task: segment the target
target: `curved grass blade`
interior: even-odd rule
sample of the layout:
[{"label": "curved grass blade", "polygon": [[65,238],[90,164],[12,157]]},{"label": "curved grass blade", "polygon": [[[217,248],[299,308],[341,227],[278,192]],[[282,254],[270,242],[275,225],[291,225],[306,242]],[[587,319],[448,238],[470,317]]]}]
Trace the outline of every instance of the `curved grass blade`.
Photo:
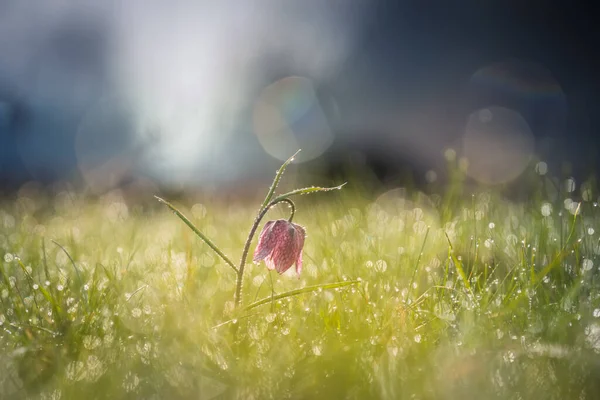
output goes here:
[{"label": "curved grass blade", "polygon": [[238,274],[238,270],[234,264],[213,242],[207,237],[186,217],[175,207],[170,203],[163,199],[157,196],[154,196],[157,200],[165,205],[170,209],[203,241],[218,255]]},{"label": "curved grass blade", "polygon": [[471,288],[467,277],[463,268],[462,264],[459,259],[455,256],[453,247],[449,237],[448,238],[448,233],[444,232],[451,250],[450,254],[453,262],[459,275],[461,278],[466,288],[471,292]]},{"label": "curved grass blade", "polygon": [[262,305],[278,300],[289,297],[294,296],[305,293],[308,293],[316,291],[320,289],[332,289],[361,283],[361,280],[351,280],[353,281],[348,281],[332,283],[309,286],[299,289],[297,289],[279,294],[274,296],[270,296],[254,302],[250,304],[243,309],[249,310]]},{"label": "curved grass blade", "polygon": [[60,244],[54,240],[50,239],[53,243],[59,247],[67,256],[72,264],[77,276],[78,280],[81,285],[83,285],[83,281],[81,277],[79,269],[78,269],[74,260],[65,248]]},{"label": "curved grass blade", "polygon": [[340,190],[340,189],[347,184],[346,183],[333,187],[323,188],[325,187],[310,187],[299,189],[294,190],[278,196],[272,201],[275,202],[281,201],[286,198],[295,195],[301,195],[314,193],[319,192],[323,192],[336,190]]}]

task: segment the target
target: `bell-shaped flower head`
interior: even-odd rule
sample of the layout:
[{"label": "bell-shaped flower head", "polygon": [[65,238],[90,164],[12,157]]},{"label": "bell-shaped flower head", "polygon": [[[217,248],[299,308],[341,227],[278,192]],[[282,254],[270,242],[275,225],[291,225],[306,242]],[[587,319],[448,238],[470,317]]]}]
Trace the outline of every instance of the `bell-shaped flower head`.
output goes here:
[{"label": "bell-shaped flower head", "polygon": [[295,263],[296,265],[296,274],[299,276],[302,269],[302,251],[305,239],[305,228],[284,219],[274,221],[270,221],[265,224],[259,238],[258,244],[254,252],[253,261],[258,262],[263,259],[268,269],[275,270],[281,275],[286,271]]}]

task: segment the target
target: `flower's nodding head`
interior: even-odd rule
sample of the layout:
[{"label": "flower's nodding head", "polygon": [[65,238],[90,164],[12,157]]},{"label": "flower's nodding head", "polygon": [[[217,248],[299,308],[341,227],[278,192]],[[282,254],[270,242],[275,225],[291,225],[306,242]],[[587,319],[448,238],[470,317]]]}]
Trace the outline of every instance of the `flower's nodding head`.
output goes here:
[{"label": "flower's nodding head", "polygon": [[274,221],[270,221],[266,223],[260,235],[258,244],[254,252],[253,261],[257,262],[263,259],[268,269],[275,270],[281,274],[288,270],[295,262],[296,266],[296,272],[299,277],[302,267],[302,251],[305,239],[305,231],[303,227],[283,219]]}]

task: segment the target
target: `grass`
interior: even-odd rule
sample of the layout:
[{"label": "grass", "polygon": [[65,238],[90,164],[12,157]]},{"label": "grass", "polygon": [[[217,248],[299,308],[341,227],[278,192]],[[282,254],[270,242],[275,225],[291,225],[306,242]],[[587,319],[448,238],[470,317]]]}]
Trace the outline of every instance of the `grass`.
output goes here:
[{"label": "grass", "polygon": [[[536,176],[532,168],[523,179],[528,183],[526,200],[517,203],[506,200],[499,191],[485,188],[468,189],[458,171],[448,186],[429,185],[427,196],[415,190],[388,192],[376,199],[353,183],[337,193],[297,199],[296,222],[306,227],[305,268],[299,280],[290,270],[285,275],[269,274],[264,265],[246,264],[241,308],[235,309],[236,272],[210,251],[183,222],[164,207],[123,200],[118,190],[95,200],[65,188],[49,198],[24,190],[0,208],[0,339],[0,398],[59,399],[164,399],[231,398],[252,399],[379,398],[392,399],[519,398],[594,399],[600,397],[600,244],[600,214],[594,201],[574,202],[582,193],[555,189],[549,178]],[[176,201],[177,207],[233,260],[238,260],[258,205],[196,199]],[[274,207],[266,219],[288,218],[285,207]],[[342,282],[337,286],[315,288],[311,286]]]}]

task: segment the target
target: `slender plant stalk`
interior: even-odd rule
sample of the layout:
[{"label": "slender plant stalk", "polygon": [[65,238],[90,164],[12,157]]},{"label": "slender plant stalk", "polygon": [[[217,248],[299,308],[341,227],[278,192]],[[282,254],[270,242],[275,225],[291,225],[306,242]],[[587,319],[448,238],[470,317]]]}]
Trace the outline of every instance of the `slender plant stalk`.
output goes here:
[{"label": "slender plant stalk", "polygon": [[284,163],[278,170],[271,186],[264,201],[259,210],[259,212],[263,211],[267,206],[270,202],[271,198],[272,198],[282,176],[285,170],[289,164],[293,161],[295,157],[301,150],[299,150],[287,160]]},{"label": "slender plant stalk", "polygon": [[416,262],[411,279],[408,290],[412,292],[412,287],[415,280],[416,275],[424,248],[429,234],[430,228],[431,227],[427,227],[427,230],[417,259]]},{"label": "slender plant stalk", "polygon": [[234,301],[236,308],[241,303],[241,294],[243,283],[244,271],[249,250],[252,240],[261,221],[269,210],[272,207],[281,202],[285,202],[291,205],[291,214],[288,220],[291,222],[295,213],[295,206],[293,202],[286,198],[278,198],[270,203],[260,211],[255,219],[245,243],[239,267],[237,269],[237,277]]}]

